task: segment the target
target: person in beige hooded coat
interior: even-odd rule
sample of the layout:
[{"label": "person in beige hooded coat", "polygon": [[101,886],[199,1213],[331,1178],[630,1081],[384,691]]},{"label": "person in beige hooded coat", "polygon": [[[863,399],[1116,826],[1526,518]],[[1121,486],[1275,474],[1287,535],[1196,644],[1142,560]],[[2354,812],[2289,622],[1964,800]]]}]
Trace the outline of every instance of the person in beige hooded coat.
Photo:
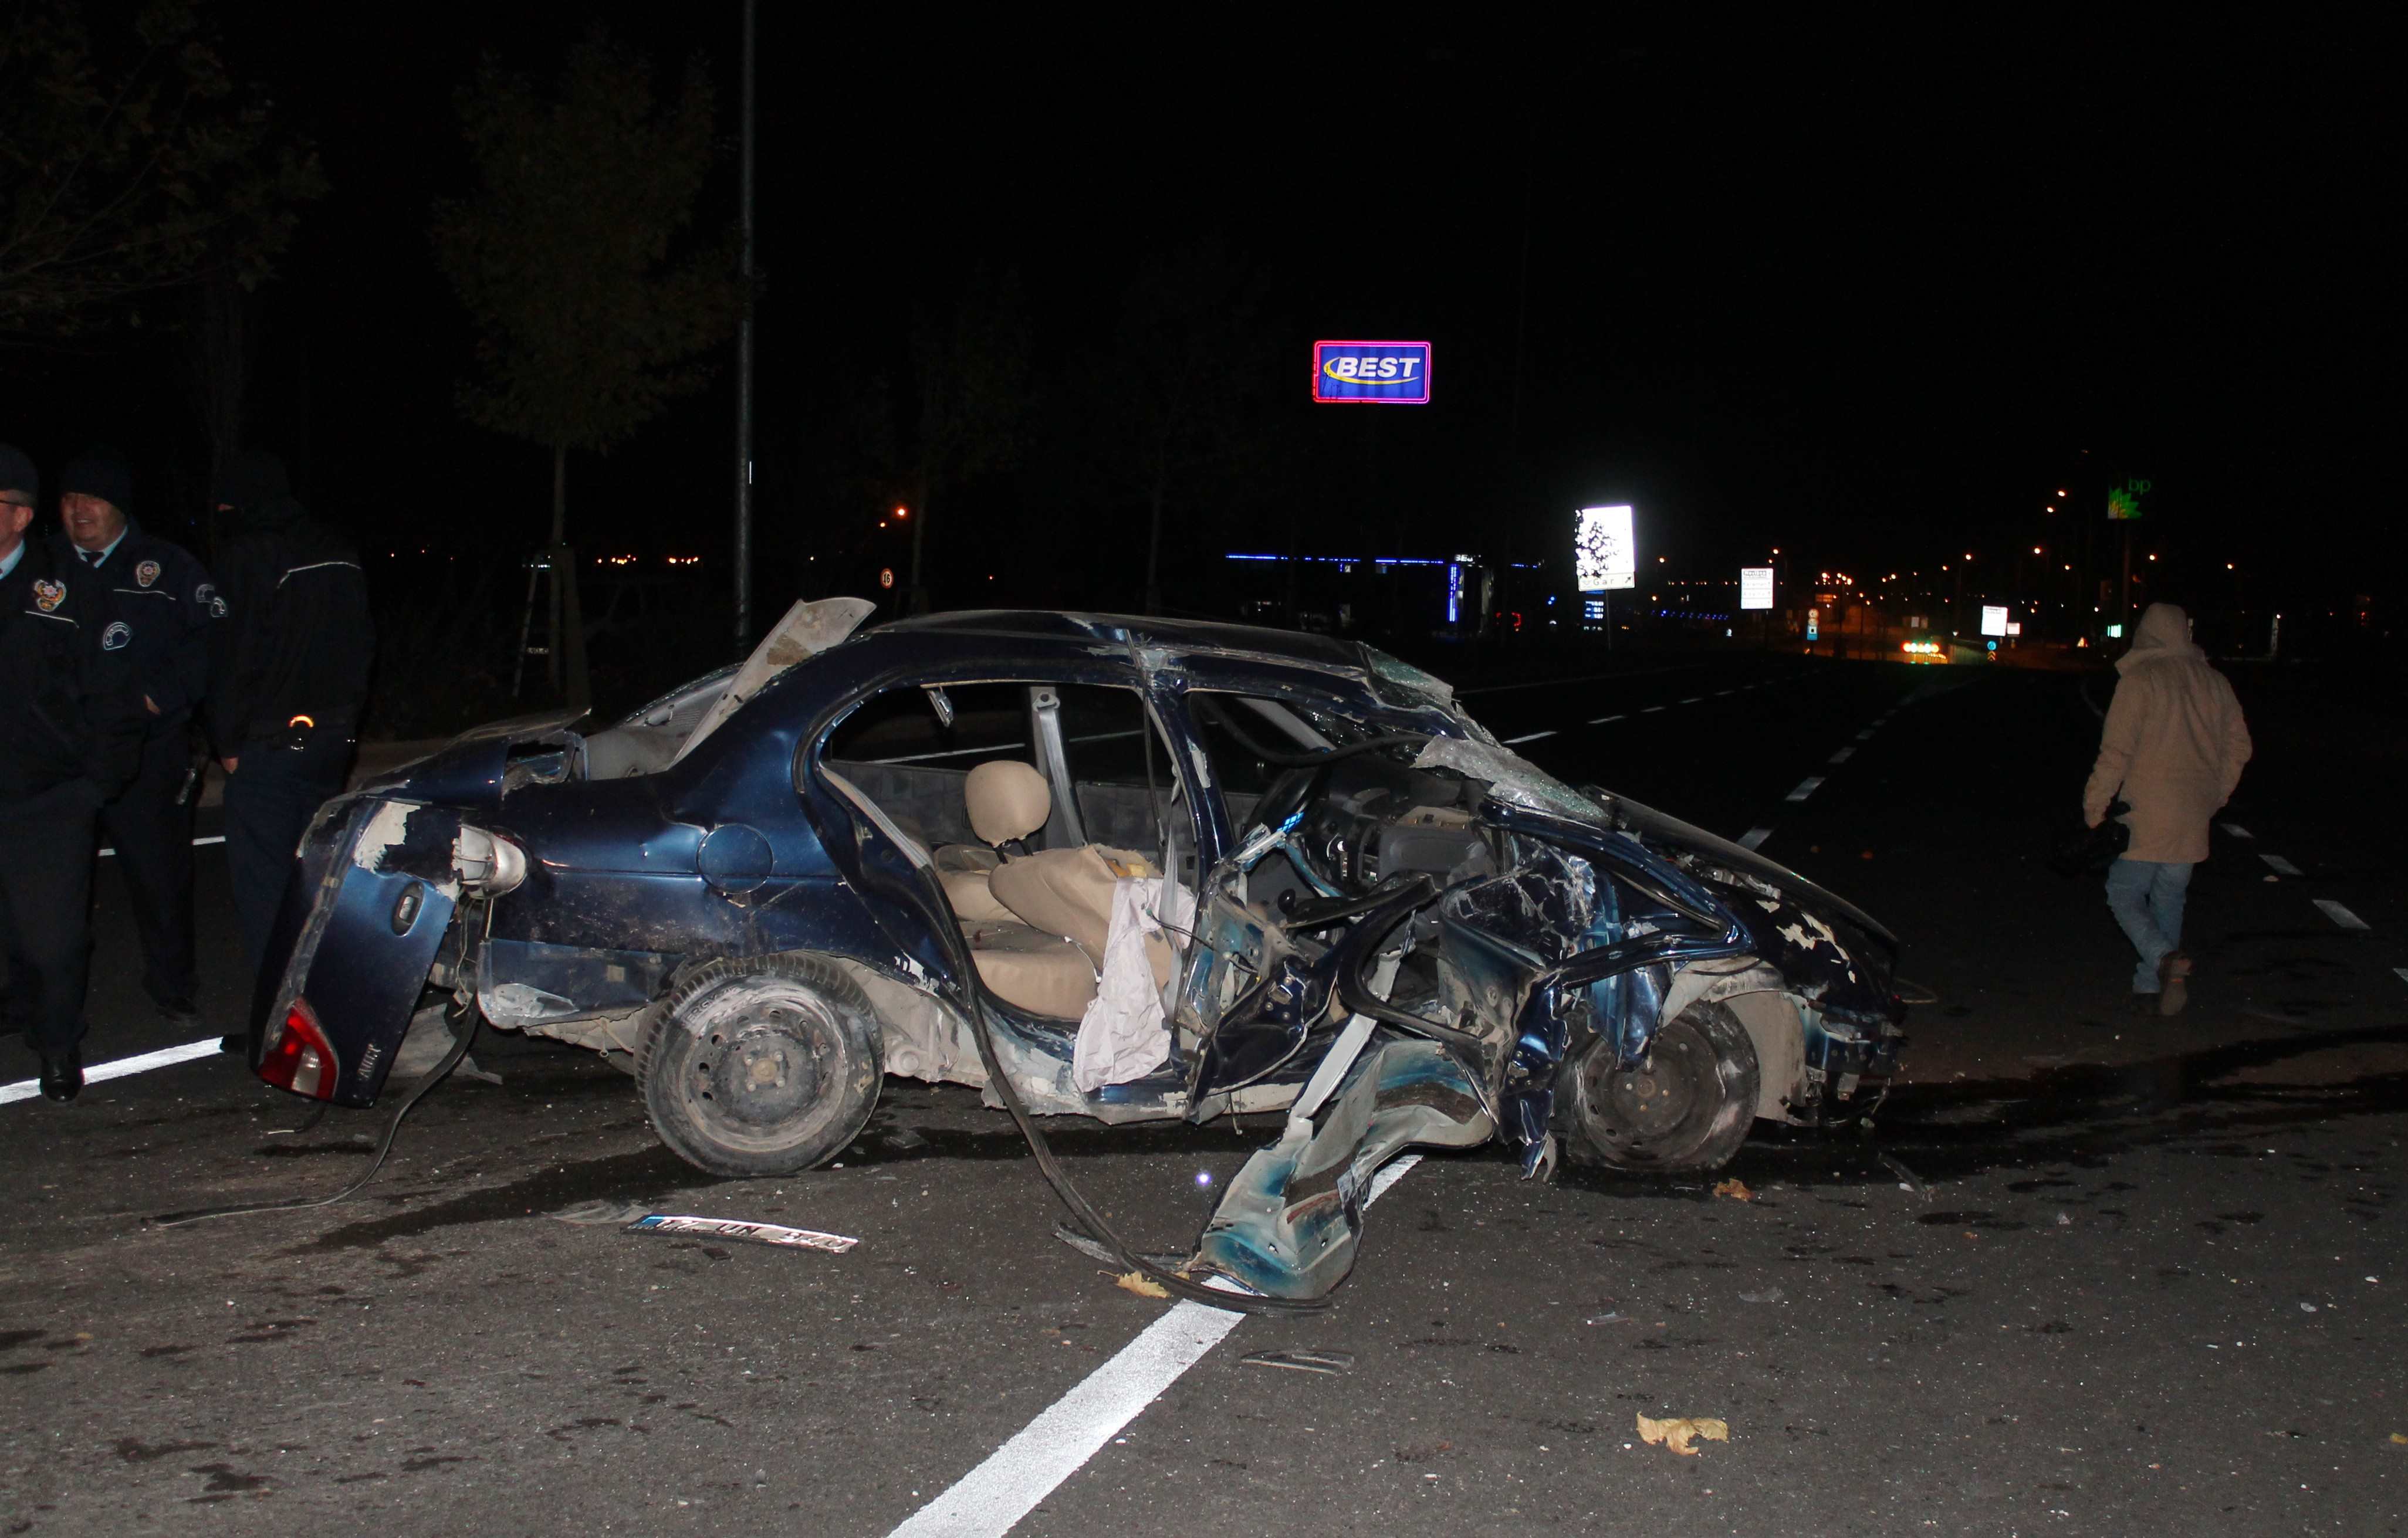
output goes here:
[{"label": "person in beige hooded coat", "polygon": [[2208,822],[2234,790],[2253,748],[2240,705],[2229,682],[2190,640],[2188,619],[2178,605],[2154,603],[2142,615],[2131,648],[2115,664],[2121,676],[2104,724],[2100,749],[2084,792],[2085,823],[2097,828],[2118,791],[2131,808],[2123,818],[2130,832],[2128,847],[2109,870],[2108,905],[2140,954],[2132,990],[2171,1016],[2186,1004],[2190,961],[2180,949],[2182,917],[2192,867],[2208,855]]}]

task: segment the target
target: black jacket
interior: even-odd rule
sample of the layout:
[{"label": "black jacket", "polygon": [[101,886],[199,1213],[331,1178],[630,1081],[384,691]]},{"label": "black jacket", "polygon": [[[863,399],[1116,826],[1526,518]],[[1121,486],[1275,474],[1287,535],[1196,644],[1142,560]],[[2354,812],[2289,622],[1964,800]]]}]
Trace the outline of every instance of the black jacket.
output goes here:
[{"label": "black jacket", "polygon": [[77,563],[95,576],[108,617],[101,628],[104,648],[129,650],[137,689],[158,706],[158,714],[148,718],[152,736],[179,733],[208,693],[212,625],[224,607],[207,570],[187,550],[130,522],[116,547],[97,565],[84,561],[79,550],[62,536],[53,544],[58,562]]},{"label": "black jacket", "polygon": [[62,564],[47,543],[28,538],[13,569],[0,580],[0,804],[29,799],[79,776],[92,779],[108,798],[129,784],[138,765],[146,721],[127,646],[104,650],[101,633],[109,621],[97,580],[73,563]]},{"label": "black jacket", "polygon": [[308,717],[317,730],[348,736],[356,731],[375,646],[363,574],[356,550],[287,495],[239,514],[241,525],[218,560],[219,593],[225,610],[214,632],[208,713],[213,742],[221,755],[238,753],[246,743],[289,739],[294,717]]}]

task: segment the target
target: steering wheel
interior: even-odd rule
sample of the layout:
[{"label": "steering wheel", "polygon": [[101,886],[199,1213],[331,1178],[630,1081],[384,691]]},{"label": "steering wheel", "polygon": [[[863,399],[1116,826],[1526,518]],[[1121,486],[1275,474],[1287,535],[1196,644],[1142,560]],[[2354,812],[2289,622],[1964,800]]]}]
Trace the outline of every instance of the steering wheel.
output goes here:
[{"label": "steering wheel", "polygon": [[1274,830],[1311,802],[1326,780],[1330,765],[1324,762],[1287,768],[1268,787],[1254,810],[1253,819],[1255,826]]}]

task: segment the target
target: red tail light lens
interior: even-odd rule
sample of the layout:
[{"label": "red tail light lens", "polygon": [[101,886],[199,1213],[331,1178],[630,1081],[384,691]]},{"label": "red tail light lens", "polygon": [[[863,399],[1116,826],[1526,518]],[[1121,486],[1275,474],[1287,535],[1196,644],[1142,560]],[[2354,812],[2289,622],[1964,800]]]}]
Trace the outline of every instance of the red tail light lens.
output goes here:
[{"label": "red tail light lens", "polygon": [[264,1081],[303,1096],[331,1101],[338,1075],[337,1060],[306,998],[295,998],[280,1028],[270,1030],[257,1074]]}]

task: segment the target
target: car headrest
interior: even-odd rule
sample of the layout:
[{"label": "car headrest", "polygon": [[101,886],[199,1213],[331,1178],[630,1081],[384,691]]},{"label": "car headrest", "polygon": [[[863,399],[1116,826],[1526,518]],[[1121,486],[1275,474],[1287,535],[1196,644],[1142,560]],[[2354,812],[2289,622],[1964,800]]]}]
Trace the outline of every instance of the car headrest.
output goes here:
[{"label": "car headrest", "polygon": [[1051,792],[1043,776],[1028,763],[1010,759],[981,763],[969,772],[965,786],[966,809],[976,836],[993,847],[1024,838],[1044,827],[1051,814]]}]

